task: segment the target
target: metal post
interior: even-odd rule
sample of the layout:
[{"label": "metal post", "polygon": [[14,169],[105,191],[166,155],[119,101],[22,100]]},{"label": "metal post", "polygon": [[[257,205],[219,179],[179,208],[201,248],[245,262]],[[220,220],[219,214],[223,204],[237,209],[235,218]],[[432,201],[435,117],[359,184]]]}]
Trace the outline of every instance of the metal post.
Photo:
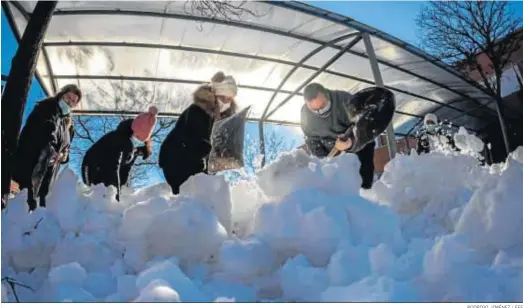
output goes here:
[{"label": "metal post", "polygon": [[[365,46],[366,51],[370,62],[371,67],[375,81],[376,86],[380,87],[384,87],[384,83],[379,69],[378,63],[370,37],[368,33],[363,33],[363,39]],[[397,147],[394,130],[391,122],[386,130],[387,138],[387,143],[389,154],[389,158],[392,160],[395,156],[397,152]]]},{"label": "metal post", "polygon": [[262,119],[260,119],[259,123],[258,121],[259,129],[259,136],[260,142],[259,146],[260,150],[261,160],[260,166],[262,169],[265,165],[265,144],[264,125],[264,120]]},{"label": "metal post", "polygon": [[505,148],[507,157],[510,153],[510,143],[508,138],[508,134],[506,128],[506,126],[502,112],[502,108],[501,110],[502,105],[496,97],[496,102],[495,102],[498,119],[501,130]]}]

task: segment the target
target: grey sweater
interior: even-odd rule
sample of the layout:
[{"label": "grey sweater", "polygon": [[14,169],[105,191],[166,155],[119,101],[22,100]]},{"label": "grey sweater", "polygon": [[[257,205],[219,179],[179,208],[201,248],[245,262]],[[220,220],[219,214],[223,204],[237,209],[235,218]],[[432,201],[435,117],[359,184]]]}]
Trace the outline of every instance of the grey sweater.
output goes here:
[{"label": "grey sweater", "polygon": [[338,136],[345,133],[351,123],[348,113],[347,107],[350,103],[352,96],[349,92],[327,90],[328,98],[332,105],[331,111],[324,115],[319,115],[313,112],[304,104],[301,110],[301,127],[304,134],[307,147],[312,154],[317,157],[326,157],[333,148],[336,140]]}]

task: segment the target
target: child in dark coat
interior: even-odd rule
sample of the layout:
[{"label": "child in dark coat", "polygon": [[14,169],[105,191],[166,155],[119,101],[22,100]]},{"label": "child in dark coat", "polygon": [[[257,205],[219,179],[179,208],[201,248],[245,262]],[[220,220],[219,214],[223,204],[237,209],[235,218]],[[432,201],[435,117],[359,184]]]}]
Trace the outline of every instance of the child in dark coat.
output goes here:
[{"label": "child in dark coat", "polygon": [[156,107],[150,107],[148,113],[142,113],[134,119],[123,120],[118,126],[117,129],[110,132],[105,135],[92,145],[84,157],[82,164],[82,178],[84,183],[89,186],[103,183],[106,187],[111,185],[117,188],[116,200],[120,201],[120,190],[122,185],[126,185],[128,181],[130,172],[138,156],[142,156],[145,161],[152,153],[152,143],[150,138],[155,125],[158,111]]},{"label": "child in dark coat", "polygon": [[236,112],[237,106],[234,99],[237,93],[237,86],[233,76],[225,76],[223,72],[217,72],[209,83],[199,86],[193,94],[193,104],[183,111],[172,130],[162,144],[159,155],[159,164],[162,169],[167,182],[171,186],[173,194],[179,194],[180,186],[191,176],[200,173],[207,173],[207,162],[211,149],[211,143],[210,139],[213,125],[215,121],[231,116]]},{"label": "child in dark coat", "polygon": [[66,164],[69,160],[69,150],[74,134],[70,111],[77,106],[83,96],[80,90],[74,83],[63,87],[57,95],[38,102],[28,118],[20,135],[13,172],[13,181],[17,182],[20,190],[28,188],[28,204],[31,211],[36,209],[38,196],[40,206],[45,207],[45,200],[50,188],[52,180],[58,172],[60,164]]}]

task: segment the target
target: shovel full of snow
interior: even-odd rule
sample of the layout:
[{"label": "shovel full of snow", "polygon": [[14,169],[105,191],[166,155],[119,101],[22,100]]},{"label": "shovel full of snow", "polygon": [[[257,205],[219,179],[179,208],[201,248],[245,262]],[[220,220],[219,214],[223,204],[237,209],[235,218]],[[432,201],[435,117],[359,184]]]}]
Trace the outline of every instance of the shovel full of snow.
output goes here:
[{"label": "shovel full of snow", "polygon": [[[347,109],[352,124],[340,138],[343,142],[350,138],[352,141],[352,145],[347,151],[351,153],[359,152],[360,150],[386,130],[392,119],[395,109],[395,97],[392,91],[381,87],[370,87],[357,92],[352,98],[349,103]],[[340,152],[334,147],[327,157],[332,158]]]},{"label": "shovel full of snow", "polygon": [[238,169],[244,167],[244,158],[243,156],[244,144],[245,124],[250,106],[237,113],[225,119],[215,122],[212,130],[211,139],[211,144],[212,148],[209,156],[208,165],[208,170],[210,173],[214,173],[227,170]]}]

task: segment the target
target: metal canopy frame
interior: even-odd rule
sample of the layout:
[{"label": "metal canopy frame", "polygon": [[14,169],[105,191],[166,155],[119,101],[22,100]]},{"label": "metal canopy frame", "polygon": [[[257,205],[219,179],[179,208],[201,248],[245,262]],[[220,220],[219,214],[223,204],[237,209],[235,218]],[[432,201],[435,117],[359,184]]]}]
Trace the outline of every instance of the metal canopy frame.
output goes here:
[{"label": "metal canopy frame", "polygon": [[[273,6],[297,11],[348,27],[355,31],[327,42],[311,37],[254,24],[230,20],[223,20],[198,16],[181,14],[118,9],[56,10],[54,16],[79,15],[124,15],[166,18],[203,22],[265,32],[320,45],[306,56],[297,62],[262,56],[227,51],[175,45],[121,42],[72,41],[62,42],[43,42],[42,54],[51,82],[52,92],[57,93],[57,79],[83,79],[144,81],[189,84],[199,84],[204,81],[169,78],[122,76],[76,75],[58,75],[54,74],[46,47],[73,46],[130,47],[175,50],[221,55],[277,63],[292,66],[291,70],[282,80],[277,88],[240,85],[240,88],[274,92],[259,119],[248,118],[259,123],[262,154],[264,145],[263,123],[270,123],[296,126],[296,123],[283,121],[269,118],[295,95],[308,83],[320,74],[325,73],[370,85],[383,86],[393,91],[439,105],[432,112],[438,111],[445,107],[461,113],[458,117],[467,115],[486,123],[496,121],[496,111],[490,108],[491,101],[485,104],[465,93],[379,58],[371,59],[374,52],[374,48],[367,54],[350,49],[365,36],[374,36],[409,52],[459,78],[488,95],[485,91],[469,78],[416,48],[393,37],[344,16],[295,1],[278,2],[262,1]],[[439,87],[461,97],[449,103],[439,101],[426,96],[383,84],[379,70],[378,63]],[[344,54],[349,54],[370,61],[374,78],[378,82],[327,69],[328,67]],[[299,68],[317,71],[294,91],[282,90],[288,79]],[[336,49],[337,54],[321,67],[305,64],[306,61],[326,47]],[[9,5],[5,2],[1,2],[16,39],[20,40],[20,34]],[[138,113],[127,111],[94,111],[79,111],[74,114],[95,115],[127,114],[133,115]],[[460,101],[468,101],[478,106],[472,110],[484,110],[485,112],[473,115],[470,111],[451,105]],[[406,134],[391,132],[399,136],[409,136],[414,128],[422,121],[423,116],[397,110],[396,114],[421,119]],[[18,1],[9,1],[27,21],[31,15]],[[289,95],[270,112],[270,108],[278,93]],[[50,95],[48,90],[37,71],[36,77],[46,94]],[[339,43],[351,37],[356,37],[348,44],[343,46]],[[161,113],[160,116],[177,117],[178,113]],[[392,124],[388,132],[388,140],[395,139],[390,135],[392,128]],[[471,128],[465,127],[469,130],[477,131]]]},{"label": "metal canopy frame", "polygon": [[[468,76],[451,67],[435,57],[428,54],[416,47],[371,27],[358,22],[351,18],[346,18],[342,15],[317,8],[308,4],[296,1],[280,1],[276,2],[264,1],[273,5],[295,10],[329,20],[337,23],[346,25],[361,32],[370,34],[377,37],[405,50],[442,69],[483,92],[486,96],[490,97],[485,88],[473,80]],[[439,84],[430,80],[425,80],[431,83],[447,89],[485,108],[492,103],[482,104],[468,95]],[[402,68],[378,59],[378,62],[389,66],[399,70],[405,70],[404,72],[419,78],[426,78],[422,76],[416,76],[415,73],[409,71]],[[506,107],[521,114],[522,113],[511,108],[507,105]],[[488,108],[488,109],[496,114],[495,110]],[[360,55],[364,57],[365,55]]]},{"label": "metal canopy frame", "polygon": [[300,91],[309,83],[320,74],[325,71],[325,69],[331,65],[343,55],[347,51],[359,42],[363,38],[360,36],[358,36],[354,39],[342,49],[327,62],[308,78],[281,102],[271,111],[267,114],[265,118],[262,117],[262,121],[265,120],[275,113],[276,111],[284,105],[295,95]]},{"label": "metal canopy frame", "polygon": [[[74,15],[129,15],[168,18],[194,21],[205,22],[224,25],[270,33],[292,38],[312,43],[323,45],[322,41],[313,38],[291,33],[269,28],[244,23],[235,21],[228,21],[204,17],[170,13],[147,12],[128,10],[97,10],[65,11],[57,10],[53,15],[59,16]],[[405,69],[383,60],[377,59],[379,63],[385,65],[422,80],[436,85],[453,93],[461,96],[481,106],[490,112],[495,116],[495,111],[489,108],[487,104],[483,105],[469,96],[461,92],[455,90],[443,84],[436,82],[425,77]],[[367,55],[347,49],[347,53],[363,58],[368,59]],[[271,5],[282,6],[293,9],[302,10],[291,6],[287,7],[283,2],[269,2]],[[344,18],[343,21],[335,20],[337,23],[341,23],[348,26],[352,18]],[[370,33],[375,36],[377,34],[369,31],[368,29],[363,28],[358,30],[363,33]],[[332,48],[340,50],[342,47],[332,44]],[[319,17],[324,18],[328,16],[313,14]],[[456,110],[458,111],[465,112],[464,110]],[[306,13],[312,13],[306,10]],[[357,28],[351,25],[349,27]]]},{"label": "metal canopy frame", "polygon": [[[47,47],[74,46],[88,46],[111,47],[126,47],[153,48],[175,50],[195,52],[221,55],[238,57],[255,60],[259,60],[289,65],[298,68],[303,68],[318,71],[320,67],[305,64],[301,61],[297,62],[288,61],[274,58],[252,55],[202,48],[170,45],[138,43],[118,42],[80,42],[71,41],[67,42],[52,42],[42,44]],[[440,105],[441,108],[446,107],[468,115],[472,117],[488,121],[492,120],[490,117],[474,115],[469,113],[465,110],[457,107],[451,106],[451,103],[447,104],[428,97],[390,86],[385,86],[387,89],[413,97],[421,99]],[[337,76],[371,85],[375,85],[374,81],[354,76],[347,74],[325,69],[324,72]],[[53,78],[75,78],[79,75],[58,75]],[[161,80],[156,80],[153,78],[141,78],[145,81],[158,81],[169,82],[169,79]],[[286,93],[279,87],[275,89],[264,88],[271,91]],[[126,76],[120,76],[120,78],[125,80]],[[191,84],[194,82],[189,80],[186,82]],[[282,87],[286,83],[282,83]],[[352,33],[355,35],[358,33]]]},{"label": "metal canopy frame", "polygon": [[[161,82],[171,83],[188,84],[198,85],[203,83],[206,81],[198,80],[194,80],[171,78],[146,77],[115,75],[55,75],[54,78],[57,79],[76,79],[83,80],[81,79],[90,80],[109,80],[132,81]],[[239,88],[271,92],[275,90],[268,87],[264,87],[244,85],[238,85]],[[280,92],[288,94],[293,93],[287,90],[283,90]]]},{"label": "metal canopy frame", "polygon": [[[92,111],[72,111],[73,114],[77,116],[136,116],[140,114],[139,112],[135,111],[114,111],[94,110]],[[182,114],[180,113],[159,112],[157,116],[160,117],[177,118]],[[295,127],[296,125],[295,123],[286,121],[272,120],[271,124],[286,126],[290,126]],[[247,117],[248,122],[256,123],[259,121],[257,118]]]}]

